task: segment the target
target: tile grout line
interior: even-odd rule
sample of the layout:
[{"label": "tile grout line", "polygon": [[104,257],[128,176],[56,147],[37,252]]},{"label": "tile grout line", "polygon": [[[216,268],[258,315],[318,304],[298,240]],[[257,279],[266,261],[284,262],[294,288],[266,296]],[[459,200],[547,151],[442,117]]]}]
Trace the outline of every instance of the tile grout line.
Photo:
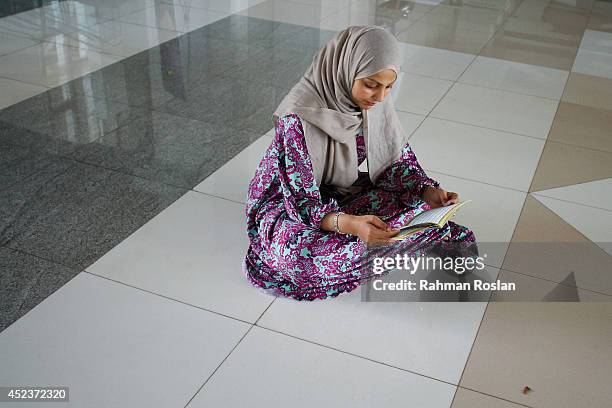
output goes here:
[{"label": "tile grout line", "polygon": [[[459,84],[466,85],[474,87],[497,91],[510,93],[516,95],[534,98],[543,99],[559,103],[561,98],[561,95],[557,98],[546,96],[531,94],[510,89],[491,86],[487,86],[470,82],[465,82],[458,79],[456,82]],[[533,65],[531,65],[535,67],[544,68],[544,67]],[[567,75],[569,78],[569,71],[565,71]],[[497,59],[500,61],[506,61],[508,60]],[[567,78],[563,81],[567,81]]]},{"label": "tile grout line", "polygon": [[421,373],[380,361],[358,354],[343,350],[311,340],[306,339],[271,328],[259,325],[254,325],[256,327],[289,337],[321,347],[331,350],[357,358],[365,360],[391,368],[403,371],[415,375],[456,387],[458,385],[449,381],[440,379],[432,376]]},{"label": "tile grout line", "polygon": [[[549,141],[548,137],[544,138],[530,135],[523,134],[511,131],[506,130],[487,127],[471,123],[459,121],[442,117],[429,115],[432,119],[436,119],[459,124],[490,130],[503,133],[507,133],[512,135],[521,136],[532,139],[543,141]],[[599,152],[612,154],[612,151],[594,148],[580,145],[563,141],[555,140],[550,140],[551,143],[556,143],[564,145],[578,148],[595,152]],[[421,114],[417,114],[413,112],[405,111],[397,109],[398,110],[405,113],[409,113],[415,115],[419,115],[424,116]],[[554,118],[551,124],[551,130],[554,122]]]},{"label": "tile grout line", "polygon": [[184,408],[186,408],[192,401],[200,392],[216,373],[223,364],[230,356],[238,346],[250,332],[253,328],[255,326],[251,324],[249,328],[234,346],[230,351],[217,366],[204,382],[195,392],[185,405]]},{"label": "tile grout line", "polygon": [[[546,190],[542,190],[535,192],[530,192],[527,194],[544,197],[577,205],[591,208],[605,211],[612,212],[612,209],[604,208],[569,200],[555,197],[540,193],[543,191],[547,191],[552,189],[547,189]],[[593,180],[577,184],[570,185],[569,187],[584,184],[598,181],[611,179],[608,177],[603,179]],[[569,186],[561,186],[553,188],[553,189],[562,188],[568,187]]]},{"label": "tile grout line", "polygon": [[[456,79],[453,83],[446,91],[438,100],[425,116],[425,117],[410,135],[407,140],[410,141],[414,136],[418,130],[423,124],[430,116],[431,114],[440,103],[446,96],[454,86],[455,82],[456,83]],[[476,57],[475,55],[470,62],[462,72],[457,78],[457,79],[471,66],[474,61]]]},{"label": "tile grout line", "polygon": [[450,174],[440,171],[427,167],[423,167],[423,169],[429,171],[451,177],[466,181],[482,184],[503,189],[517,192],[522,193],[528,195],[530,192],[511,187],[505,186],[484,181],[469,178],[452,174]]},{"label": "tile grout line", "polygon": [[[419,22],[424,18],[436,8],[442,4],[440,3],[433,5],[430,9],[424,12],[423,15],[417,18],[410,23],[406,28],[406,29],[398,33],[395,33],[394,36],[397,40],[397,36],[400,35],[405,32],[409,29],[414,25]],[[398,42],[403,42],[399,40],[398,38]],[[418,44],[413,44],[416,45]]]},{"label": "tile grout line", "polygon": [[59,266],[69,269],[77,273],[77,274],[81,272],[79,269],[75,267],[56,260],[50,259],[37,254],[34,254],[20,248],[13,247],[8,244],[10,243],[5,243],[0,247],[7,249],[17,252],[21,254],[33,257],[46,262],[52,263]]},{"label": "tile grout line", "polygon": [[175,302],[179,303],[186,306],[191,307],[207,312],[226,318],[234,320],[249,325],[254,325],[254,323],[229,315],[201,306],[196,305],[174,298],[146,289],[127,283],[114,279],[92,272],[88,271],[87,268],[80,272],[93,276],[97,278],[104,279],[115,283],[121,285],[162,298],[168,301]]},{"label": "tile grout line", "polygon": [[[541,141],[544,141],[545,139],[540,137],[529,135],[519,133],[511,131],[495,128],[488,127],[476,124],[465,122],[460,121],[439,116],[435,116],[431,113],[427,116],[430,118],[458,124],[470,126],[497,132],[511,134],[511,135],[524,137]],[[412,112],[401,111],[403,112],[415,114]]]},{"label": "tile grout line", "polygon": [[[46,85],[42,85],[38,83],[34,83],[25,81],[21,79],[17,79],[1,75],[0,74],[0,78],[9,80],[22,83],[28,85],[41,87],[46,89],[40,92],[33,95],[31,97],[36,96],[45,92],[53,88]],[[22,101],[19,101],[0,109],[0,111],[1,111]],[[26,98],[27,99],[30,97]]]},{"label": "tile grout line", "polygon": [[[461,81],[460,79],[467,69],[467,67],[456,79],[452,79],[432,76],[410,71],[401,71],[402,73],[435,80],[457,83],[485,89],[507,92],[512,94],[536,98],[559,102],[561,98],[561,94],[558,99],[553,97],[526,93],[506,88],[482,85],[477,83]],[[497,61],[503,62],[516,63],[513,61],[505,60],[491,57],[484,57],[486,58],[493,59]],[[473,62],[481,56],[479,55],[463,53],[467,55],[473,55],[474,57],[468,66],[471,66]],[[552,69],[542,66],[530,64],[522,64],[537,68]],[[558,70],[567,73],[568,77],[571,71]],[[424,48],[436,49],[432,47],[420,46]],[[405,43],[411,45],[415,45],[417,44]],[[445,51],[453,52],[449,50],[442,50]]]}]

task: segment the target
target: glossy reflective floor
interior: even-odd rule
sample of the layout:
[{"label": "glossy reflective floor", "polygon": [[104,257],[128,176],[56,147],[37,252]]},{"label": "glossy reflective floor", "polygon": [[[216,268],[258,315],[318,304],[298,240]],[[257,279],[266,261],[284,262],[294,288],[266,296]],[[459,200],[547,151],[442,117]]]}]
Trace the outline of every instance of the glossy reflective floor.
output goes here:
[{"label": "glossy reflective floor", "polygon": [[[604,1],[496,0],[465,1],[271,0],[145,0],[0,2],[0,338],[0,385],[70,385],[70,406],[345,406],[490,408],[609,406],[612,365],[612,3]],[[244,203],[248,183],[271,139],[271,113],[303,73],[315,52],[337,31],[351,24],[383,24],[398,37],[404,56],[401,79],[392,96],[415,153],[430,176],[471,203],[456,215],[456,221],[472,228],[484,248],[491,247],[486,276],[518,283],[517,297],[531,302],[505,302],[503,293],[491,293],[491,302],[362,302],[359,291],[321,302],[297,302],[268,296],[250,286],[239,268],[248,243],[244,229]]]}]

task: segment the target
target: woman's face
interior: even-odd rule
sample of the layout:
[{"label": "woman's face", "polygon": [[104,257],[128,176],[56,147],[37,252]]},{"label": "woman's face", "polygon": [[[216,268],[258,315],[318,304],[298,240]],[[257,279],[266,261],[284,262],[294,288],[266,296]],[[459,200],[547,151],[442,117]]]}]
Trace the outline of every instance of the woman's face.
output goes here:
[{"label": "woman's face", "polygon": [[351,94],[353,102],[363,110],[367,110],[371,108],[378,102],[382,102],[389,93],[393,84],[395,81],[397,76],[394,70],[386,69],[370,76],[358,79],[354,81]]}]

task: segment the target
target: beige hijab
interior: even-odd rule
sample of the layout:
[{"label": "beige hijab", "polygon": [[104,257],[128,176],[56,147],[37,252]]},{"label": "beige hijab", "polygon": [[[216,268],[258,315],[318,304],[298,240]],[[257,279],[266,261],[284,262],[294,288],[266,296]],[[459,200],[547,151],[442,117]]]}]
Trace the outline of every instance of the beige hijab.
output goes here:
[{"label": "beige hijab", "polygon": [[316,54],[309,69],[281,102],[274,114],[275,120],[293,112],[300,117],[309,154],[312,162],[315,179],[319,187],[323,183],[340,187],[349,187],[358,179],[358,162],[356,136],[358,130],[362,125],[367,148],[369,178],[373,183],[386,167],[399,158],[407,138],[389,96],[365,112],[351,101],[351,91],[354,80],[372,75],[384,69],[393,69],[398,76],[400,72],[400,50],[396,39],[381,27],[351,26],[341,32]]}]

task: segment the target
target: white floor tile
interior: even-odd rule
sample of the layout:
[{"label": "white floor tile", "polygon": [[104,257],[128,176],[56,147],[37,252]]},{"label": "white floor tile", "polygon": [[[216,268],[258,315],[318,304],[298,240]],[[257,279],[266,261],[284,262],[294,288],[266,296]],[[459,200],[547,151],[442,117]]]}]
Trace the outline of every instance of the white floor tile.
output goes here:
[{"label": "white floor tile", "polygon": [[248,245],[244,212],[244,205],[190,191],[86,269],[89,272],[144,289],[193,305],[251,322],[256,320],[274,298],[259,291],[249,283],[242,271],[242,264]]},{"label": "white floor tile", "polygon": [[458,82],[510,91],[524,94],[550,98],[560,100],[569,73],[567,71],[526,64],[479,56],[458,80]]},{"label": "white floor tile", "polygon": [[533,196],[539,201],[596,244],[612,256],[612,211],[589,207],[582,205],[534,194]]},{"label": "white floor tile", "polygon": [[[319,26],[318,27],[324,30],[336,31],[340,31],[352,25],[375,25],[376,21],[376,8],[374,3],[363,3],[360,5],[366,6],[355,9],[349,7],[339,10],[323,17]],[[407,29],[411,22],[407,23],[406,27]]]},{"label": "white floor tile", "polygon": [[104,23],[92,26],[88,32],[80,32],[69,35],[61,35],[50,38],[46,41],[52,41],[59,44],[63,44],[88,50],[125,57],[128,57],[137,53],[151,48],[176,37],[181,34],[175,31],[165,30],[139,25],[126,23],[118,21],[109,21]]},{"label": "white floor tile", "polygon": [[[25,37],[13,36],[6,34],[0,33],[0,56],[7,54],[26,48],[33,46],[41,42],[39,41],[30,39]],[[1,18],[0,23],[1,25]]]},{"label": "white floor tile", "polygon": [[38,45],[0,57],[0,76],[49,87],[54,87],[118,61],[119,57],[100,53],[90,50],[66,46],[60,44],[44,42]]},{"label": "white floor tile", "polygon": [[400,111],[396,111],[403,128],[406,133],[410,138],[418,127],[423,121],[425,118],[425,116]]},{"label": "white floor tile", "polygon": [[595,76],[612,79],[612,53],[608,53],[596,52],[583,49],[579,49],[571,71],[575,72]]},{"label": "white floor tile", "polygon": [[278,0],[269,0],[242,11],[238,14],[264,19],[319,28],[321,24],[322,19],[338,12],[337,8],[327,3],[322,4],[318,3],[313,5],[310,4],[296,3]]},{"label": "white floor tile", "polygon": [[45,91],[49,88],[29,84],[5,78],[0,78],[0,109],[7,107]]},{"label": "white floor tile", "polygon": [[432,112],[431,116],[525,135],[546,139],[556,112],[558,102],[551,99],[518,94],[510,92],[456,83]]},{"label": "white floor tile", "polygon": [[161,29],[182,32],[189,32],[221,19],[228,16],[228,13],[209,10],[201,8],[188,7],[184,7],[177,5],[161,4],[121,17],[118,21]]},{"label": "white floor tile", "polygon": [[170,300],[86,273],[81,273],[0,334],[0,382],[4,385],[28,385],[69,386],[70,407],[103,407],[120,406],[139,407],[184,406],[249,328],[247,324]]},{"label": "white floor tile", "polygon": [[462,303],[450,302],[361,302],[360,289],[344,294],[331,301],[298,302],[279,297],[264,314],[258,325],[272,329],[324,345],[435,378],[457,384],[466,361],[485,308],[485,302]]},{"label": "white floor tile", "polygon": [[94,14],[108,14],[112,15],[112,19],[116,19],[120,17],[155,5],[157,0],[133,0],[105,1],[103,0],[93,5],[93,10]]},{"label": "white floor tile", "polygon": [[580,48],[585,50],[610,54],[612,54],[612,33],[602,31],[592,30],[585,30],[581,43]]},{"label": "white floor tile", "polygon": [[249,407],[258,408],[283,406],[300,407],[322,406],[327,407],[402,407],[437,408],[450,406],[456,388],[450,385],[323,347],[254,326],[248,334],[189,405],[189,407],[244,407],[246,402]]},{"label": "white floor tile", "polygon": [[268,147],[272,143],[272,138],[264,135],[241,152],[195,187],[194,190],[220,197],[243,203],[246,202],[249,183],[255,174],[255,172]]},{"label": "white floor tile", "polygon": [[363,2],[360,0],[283,0],[292,3],[296,3],[313,6],[317,6],[322,5],[327,8],[333,8],[337,10],[348,9],[355,5],[360,6],[367,5],[368,2]]},{"label": "white floor tile", "polygon": [[612,79],[612,33],[592,30],[585,30],[576,58],[572,67],[572,71],[584,74]]},{"label": "white floor tile", "polygon": [[161,0],[161,3],[170,4],[192,8],[201,8],[214,11],[228,13],[236,13],[263,2],[267,0],[234,0],[230,1],[224,0],[191,0],[187,3],[182,0]]},{"label": "white floor tile", "polygon": [[433,118],[427,118],[413,135],[410,141],[422,167],[443,173],[523,191],[528,191],[544,145],[544,140]]},{"label": "white floor tile", "polygon": [[[422,19],[428,24],[432,24],[455,28],[494,33],[499,26],[502,25],[505,15],[489,8],[487,4],[482,4],[485,2],[474,3],[469,2],[457,6],[454,4],[442,4],[435,8]],[[509,4],[508,8],[512,7]]]},{"label": "white floor tile", "polygon": [[403,73],[395,101],[395,107],[399,110],[423,115],[427,115],[453,84],[453,82],[406,73]]},{"label": "white floor tile", "polygon": [[428,176],[438,181],[445,190],[458,193],[461,201],[472,200],[458,211],[452,219],[456,223],[469,227],[475,234],[482,256],[486,253],[485,264],[500,268],[506,253],[521,212],[527,193],[463,179],[427,170]]},{"label": "white floor tile", "polygon": [[612,177],[607,179],[599,180],[561,187],[535,192],[534,195],[544,196],[572,202],[589,206],[601,208],[612,211]]},{"label": "white floor tile", "polygon": [[434,48],[406,43],[400,43],[403,55],[403,60],[401,70],[405,72],[433,77],[450,80],[456,80],[474,59],[475,55]]}]

